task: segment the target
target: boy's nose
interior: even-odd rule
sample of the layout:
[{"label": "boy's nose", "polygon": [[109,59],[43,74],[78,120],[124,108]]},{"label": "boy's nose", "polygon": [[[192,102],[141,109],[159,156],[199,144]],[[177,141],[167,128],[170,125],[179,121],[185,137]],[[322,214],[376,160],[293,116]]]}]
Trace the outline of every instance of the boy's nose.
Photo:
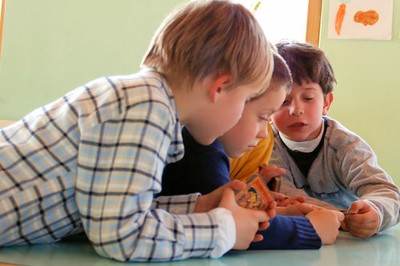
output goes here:
[{"label": "boy's nose", "polygon": [[268,136],[268,132],[267,125],[268,122],[267,122],[261,126],[259,131],[257,135],[257,138],[262,139],[262,138],[266,138]]},{"label": "boy's nose", "polygon": [[290,114],[295,116],[299,116],[303,114],[304,112],[302,106],[298,104],[292,104],[290,110]]}]

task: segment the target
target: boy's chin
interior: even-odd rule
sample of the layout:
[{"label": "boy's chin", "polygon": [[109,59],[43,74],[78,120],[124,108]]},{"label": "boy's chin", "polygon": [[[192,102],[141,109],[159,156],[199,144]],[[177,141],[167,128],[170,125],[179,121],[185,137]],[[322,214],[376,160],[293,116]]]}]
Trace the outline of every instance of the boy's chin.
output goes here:
[{"label": "boy's chin", "polygon": [[239,158],[246,153],[242,151],[233,151],[235,152],[230,152],[228,155],[229,157],[235,159]]},{"label": "boy's chin", "polygon": [[213,143],[219,136],[216,136],[211,134],[207,134],[203,131],[196,130],[188,126],[187,127],[187,128],[191,135],[194,139],[198,143],[202,145],[209,145]]},{"label": "boy's chin", "polygon": [[217,138],[218,137],[208,136],[193,136],[192,134],[193,137],[199,144],[207,146],[207,145],[211,145]]}]

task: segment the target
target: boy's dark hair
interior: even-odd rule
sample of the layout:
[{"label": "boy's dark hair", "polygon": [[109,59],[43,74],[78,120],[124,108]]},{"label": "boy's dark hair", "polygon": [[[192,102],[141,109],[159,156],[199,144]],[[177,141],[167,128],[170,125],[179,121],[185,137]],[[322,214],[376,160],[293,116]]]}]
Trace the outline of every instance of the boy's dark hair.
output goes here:
[{"label": "boy's dark hair", "polygon": [[311,82],[319,84],[323,91],[324,95],[332,91],[336,80],[332,66],[322,50],[310,44],[294,41],[289,41],[285,40],[276,44],[277,51],[285,60],[290,69],[292,76],[294,82],[300,85],[304,82]]},{"label": "boy's dark hair", "polygon": [[293,82],[290,70],[284,59],[275,51],[273,53],[273,62],[274,66],[272,74],[271,81],[269,85],[265,91],[256,97],[252,98],[249,102],[252,102],[257,100],[270,90],[272,90],[281,89],[284,85],[287,92],[288,94],[292,88]]},{"label": "boy's dark hair", "polygon": [[293,83],[291,72],[288,66],[283,58],[276,52],[274,52],[273,55],[274,63],[274,67],[270,84],[274,84],[280,86],[285,86],[287,91],[290,91],[292,87]]}]

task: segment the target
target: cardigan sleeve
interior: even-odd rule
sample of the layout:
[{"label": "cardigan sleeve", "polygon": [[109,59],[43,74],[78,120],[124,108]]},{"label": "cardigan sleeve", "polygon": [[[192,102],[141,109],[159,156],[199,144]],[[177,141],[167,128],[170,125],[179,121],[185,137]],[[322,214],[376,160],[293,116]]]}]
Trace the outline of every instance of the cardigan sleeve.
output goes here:
[{"label": "cardigan sleeve", "polygon": [[322,242],[309,220],[304,216],[283,216],[279,215],[270,221],[270,226],[264,231],[258,232],[263,235],[264,239],[259,242],[255,242],[250,245],[249,249],[257,250],[264,249],[318,249],[322,246]]}]

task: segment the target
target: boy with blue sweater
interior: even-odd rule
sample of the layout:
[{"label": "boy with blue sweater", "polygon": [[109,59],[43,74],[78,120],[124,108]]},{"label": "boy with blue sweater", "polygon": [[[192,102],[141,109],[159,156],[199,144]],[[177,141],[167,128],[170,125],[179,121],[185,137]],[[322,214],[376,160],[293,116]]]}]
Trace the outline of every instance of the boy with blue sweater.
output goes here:
[{"label": "boy with blue sweater", "polygon": [[[160,195],[171,195],[184,194],[198,191],[202,193],[207,193],[230,182],[231,178],[238,178],[244,174],[236,168],[235,172],[230,171],[230,160],[228,156],[236,158],[243,156],[247,159],[249,154],[262,154],[262,163],[268,161],[268,149],[262,150],[254,150],[260,142],[272,144],[271,139],[272,135],[268,135],[269,116],[279,108],[291,86],[291,79],[290,72],[281,56],[274,54],[274,70],[270,86],[262,95],[248,103],[239,122],[211,145],[203,145],[197,142],[186,128],[183,129],[183,138],[185,145],[185,154],[182,160],[172,164],[168,164],[164,171],[163,178],[163,189]],[[342,214],[336,211],[320,210],[314,210],[314,206],[298,204],[297,216],[288,216],[278,215],[270,221],[270,225],[268,229],[262,232],[263,241],[251,244],[250,248],[255,249],[309,249],[318,248],[323,244],[332,244],[336,239],[340,222],[343,218]],[[269,167],[269,177],[283,174],[282,169]],[[278,208],[278,213],[293,214],[293,210],[287,213],[287,208]],[[234,161],[235,169],[239,163]],[[250,176],[250,171],[246,178]]]}]

